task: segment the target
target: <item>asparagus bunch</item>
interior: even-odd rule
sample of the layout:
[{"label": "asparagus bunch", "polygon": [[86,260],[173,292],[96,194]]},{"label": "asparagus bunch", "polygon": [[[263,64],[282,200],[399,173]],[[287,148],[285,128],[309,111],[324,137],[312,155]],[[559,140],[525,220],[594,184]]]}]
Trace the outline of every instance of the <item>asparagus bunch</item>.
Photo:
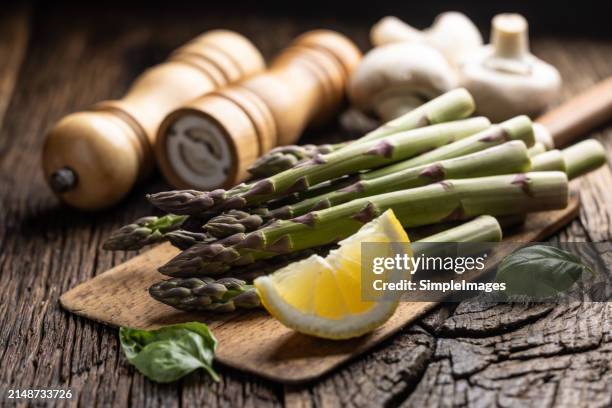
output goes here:
[{"label": "asparagus bunch", "polygon": [[[123,227],[112,235],[105,244],[106,249],[121,250],[133,250],[168,239],[176,246],[183,249],[199,242],[209,242],[238,233],[254,231],[271,219],[294,217],[316,209],[325,208],[345,202],[355,198],[424,185],[447,178],[459,178],[521,172],[528,171],[529,162],[523,142],[533,144],[533,135],[529,120],[525,117],[518,117],[498,126],[493,126],[472,136],[433,151],[443,150],[442,154],[431,154],[432,160],[439,156],[456,156],[468,149],[477,152],[453,159],[443,160],[395,172],[378,172],[383,175],[374,179],[367,172],[342,181],[341,186],[334,184],[309,190],[313,196],[272,210],[264,208],[248,211],[230,210],[212,218],[204,225],[202,232],[177,230],[187,217],[170,214],[164,217],[145,217]],[[497,136],[500,128],[516,142],[503,144],[498,148],[480,149],[497,144]],[[190,190],[177,193],[181,196],[196,194]],[[199,201],[193,200],[190,204],[197,206]],[[311,192],[321,192],[317,196]]]},{"label": "asparagus bunch", "polygon": [[[105,249],[122,250],[131,250],[166,240],[181,249],[186,249],[197,243],[211,243],[217,240],[234,234],[251,232],[276,219],[283,219],[302,215],[313,210],[331,207],[356,198],[420,186],[449,178],[463,178],[529,171],[564,171],[568,173],[568,178],[572,179],[597,168],[606,162],[605,148],[595,140],[588,140],[578,143],[563,150],[551,150],[531,157],[531,167],[526,157],[524,144],[517,140],[453,159],[442,160],[431,164],[418,166],[370,180],[367,179],[369,173],[365,173],[334,183],[309,190],[304,199],[275,208],[257,208],[246,211],[238,210],[231,210],[212,218],[203,225],[196,223],[192,231],[177,228],[186,223],[185,216],[170,214],[163,217],[144,217],[122,228],[113,234],[105,244]],[[514,132],[518,139],[529,143],[531,139],[526,127],[520,132]],[[480,143],[478,138],[474,138],[474,143]],[[484,136],[491,131],[483,131]],[[531,155],[530,148],[527,155]]]},{"label": "asparagus bunch", "polygon": [[[216,280],[209,278],[175,278],[153,284],[149,290],[152,297],[161,302],[182,310],[195,311],[229,312],[238,309],[248,309],[260,306],[260,300],[253,286],[248,284],[243,280],[232,278],[224,278]],[[422,243],[461,242],[496,242],[501,240],[501,229],[496,219],[490,216],[480,216],[461,225],[449,229],[414,242],[412,245],[415,252],[424,252],[432,246],[421,245]],[[423,249],[419,249],[420,244]]]},{"label": "asparagus bunch", "polygon": [[[375,140],[396,133],[445,122],[465,118],[472,114],[475,108],[473,98],[465,89],[461,88],[449,92],[424,104],[394,120],[389,122],[351,143]],[[313,158],[319,155],[334,152],[350,143],[346,142],[332,145],[328,144],[320,145],[297,145],[281,146],[273,149],[259,158],[248,170],[254,176],[258,178],[271,176],[291,168],[302,161]]]},{"label": "asparagus bunch", "polygon": [[162,273],[179,278],[205,274],[211,276],[222,274],[235,266],[247,265],[258,260],[333,243],[354,233],[365,223],[375,218],[391,207],[404,227],[413,227],[452,220],[462,220],[481,215],[504,215],[565,208],[568,198],[568,183],[566,175],[560,172],[537,172],[522,174],[515,174],[458,180],[447,180],[427,186],[366,197],[326,209],[311,212],[290,220],[279,220],[248,234],[237,234],[210,244],[197,244],[183,252],[158,270]]}]

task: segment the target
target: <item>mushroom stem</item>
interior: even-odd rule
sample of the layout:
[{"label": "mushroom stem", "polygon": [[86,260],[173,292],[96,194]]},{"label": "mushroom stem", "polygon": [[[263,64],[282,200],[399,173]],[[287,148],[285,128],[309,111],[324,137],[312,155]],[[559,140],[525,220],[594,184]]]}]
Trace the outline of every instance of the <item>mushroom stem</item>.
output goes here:
[{"label": "mushroom stem", "polygon": [[521,59],[529,52],[528,27],[527,20],[522,16],[517,14],[504,13],[495,16],[492,21],[491,43],[492,43],[495,51],[494,55],[499,58],[514,59]]}]

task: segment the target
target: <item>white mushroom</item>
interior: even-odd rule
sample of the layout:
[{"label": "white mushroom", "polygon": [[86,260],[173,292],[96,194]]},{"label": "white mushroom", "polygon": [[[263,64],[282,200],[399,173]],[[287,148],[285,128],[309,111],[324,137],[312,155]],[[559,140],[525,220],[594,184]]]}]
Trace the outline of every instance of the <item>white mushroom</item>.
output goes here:
[{"label": "white mushroom", "polygon": [[460,65],[461,84],[471,92],[475,99],[479,113],[495,121],[501,121],[520,114],[526,114],[533,117],[543,111],[558,96],[561,80],[559,73],[554,67],[537,58],[529,52],[529,44],[526,20],[519,14],[501,14],[494,17],[492,23],[491,44],[483,47],[476,53],[466,58]]},{"label": "white mushroom", "polygon": [[384,121],[390,120],[417,107],[435,97],[456,87],[457,83],[456,74],[442,54],[433,48],[422,44],[412,43],[396,43],[375,48],[366,54],[351,77],[348,88],[349,97],[354,106],[365,112],[373,112]]},{"label": "white mushroom", "polygon": [[391,43],[402,42],[413,42],[427,44],[441,51],[452,65],[456,65],[464,58],[472,52],[477,50],[484,44],[478,29],[468,17],[459,12],[446,12],[437,16],[430,28],[421,31],[409,25],[396,17],[389,16],[382,19],[371,28],[370,35],[371,43],[376,47]]}]

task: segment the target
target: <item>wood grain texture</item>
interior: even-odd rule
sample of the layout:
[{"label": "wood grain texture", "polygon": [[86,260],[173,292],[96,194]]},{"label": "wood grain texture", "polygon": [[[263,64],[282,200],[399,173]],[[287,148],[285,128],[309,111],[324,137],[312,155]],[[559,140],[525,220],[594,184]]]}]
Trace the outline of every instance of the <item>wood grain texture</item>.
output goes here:
[{"label": "wood grain texture", "polygon": [[538,122],[545,126],[551,134],[556,147],[565,147],[573,143],[576,137],[581,137],[591,129],[599,127],[607,122],[612,115],[612,76],[588,89],[576,96],[570,101],[557,109],[553,109],[545,113],[542,117],[538,118]]},{"label": "wood grain texture", "polygon": [[[168,244],[162,244],[75,287],[61,296],[60,303],[68,311],[105,324],[149,329],[171,324],[192,321],[201,321],[209,325],[220,343],[215,357],[223,364],[282,383],[299,383],[312,381],[340,365],[373,347],[435,307],[439,302],[402,302],[391,319],[378,329],[368,335],[345,341],[328,341],[300,334],[284,326],[262,310],[223,314],[186,313],[160,303],[151,298],[147,291],[151,285],[166,278],[155,269],[180,252]],[[541,241],[564,226],[578,215],[579,201],[577,194],[573,194],[568,207],[562,210],[529,215],[524,224],[507,235],[505,241],[513,243]],[[514,246],[507,246],[494,255],[499,259],[511,252]],[[476,279],[477,274],[470,275],[466,274],[463,279]]]},{"label": "wood grain texture", "polygon": [[0,16],[0,128],[2,127],[3,119],[14,89],[21,64],[26,53],[29,35],[29,25],[30,9],[27,7],[18,7],[20,8],[10,9]]},{"label": "wood grain texture", "polygon": [[[493,403],[520,406],[565,406],[610,405],[610,336],[597,333],[611,317],[611,306],[585,305],[583,310],[561,309],[524,311],[499,307],[473,318],[462,318],[462,326],[476,333],[470,337],[458,330],[437,330],[449,317],[458,319],[465,312],[445,305],[375,347],[372,351],[310,385],[285,387],[226,367],[218,367],[223,379],[217,384],[199,372],[171,385],[152,384],[132,369],[120,353],[116,330],[62,311],[58,302],[61,293],[133,256],[101,251],[101,243],[114,228],[152,211],[141,196],[167,187],[155,180],[135,191],[119,209],[96,214],[78,213],[60,206],[46,188],[38,161],[44,133],[61,116],[104,99],[119,97],[143,68],[162,61],[172,49],[203,31],[222,25],[248,35],[268,58],[300,32],[318,27],[337,29],[353,37],[364,50],[367,45],[367,28],[373,21],[340,23],[336,20],[293,19],[203,10],[184,12],[171,10],[158,18],[139,13],[49,11],[42,6],[32,14],[29,47],[18,74],[0,133],[0,380],[0,389],[38,387],[71,388],[75,395],[72,405],[93,406],[186,406],[203,405],[208,407],[343,406],[373,407],[416,406],[424,402],[464,406],[484,406]],[[534,37],[532,43],[533,51],[559,68],[564,79],[563,99],[612,74],[612,40]],[[554,239],[593,241],[612,239],[612,174],[608,166],[582,179],[580,218],[556,235]],[[482,363],[467,371],[452,370],[481,352],[496,354],[496,345],[519,336],[518,347],[532,351],[510,359]],[[495,334],[479,331],[484,317],[516,322],[509,327],[500,326]],[[306,135],[304,142],[333,142],[341,136],[332,129]],[[612,127],[608,126],[591,133],[612,151]],[[576,314],[589,317],[589,325],[575,331]],[[490,341],[474,347],[475,353],[460,352],[475,339]],[[452,352],[440,349],[445,341]]]}]

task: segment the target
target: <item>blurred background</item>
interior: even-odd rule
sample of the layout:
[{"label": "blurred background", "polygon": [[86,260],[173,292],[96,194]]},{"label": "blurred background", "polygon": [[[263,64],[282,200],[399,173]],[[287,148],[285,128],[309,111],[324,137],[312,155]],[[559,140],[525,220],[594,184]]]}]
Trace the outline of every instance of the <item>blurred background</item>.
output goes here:
[{"label": "blurred background", "polygon": [[215,17],[220,25],[225,25],[224,18],[247,18],[253,16],[276,18],[280,17],[310,20],[315,24],[323,19],[340,24],[360,22],[369,26],[383,16],[395,15],[417,26],[428,26],[436,15],[444,11],[457,10],[466,14],[486,32],[491,18],[497,13],[513,11],[523,14],[531,24],[532,33],[596,36],[612,36],[612,25],[610,21],[612,1],[554,1],[550,0],[522,1],[496,0],[492,1],[410,0],[399,1],[393,0],[359,1],[338,0],[334,1],[313,0],[309,1],[250,1],[246,0],[214,1],[177,0],[169,1],[121,1],[115,0],[100,2],[74,1],[58,1],[32,2],[14,1],[3,2],[5,12],[9,5],[28,5],[36,10],[35,18],[51,17],[55,15],[71,16],[76,19],[70,23],[78,25],[79,19],[93,18],[105,21],[111,29],[114,21],[118,23],[124,19],[139,19],[161,17],[161,21],[185,20],[189,22]]}]

